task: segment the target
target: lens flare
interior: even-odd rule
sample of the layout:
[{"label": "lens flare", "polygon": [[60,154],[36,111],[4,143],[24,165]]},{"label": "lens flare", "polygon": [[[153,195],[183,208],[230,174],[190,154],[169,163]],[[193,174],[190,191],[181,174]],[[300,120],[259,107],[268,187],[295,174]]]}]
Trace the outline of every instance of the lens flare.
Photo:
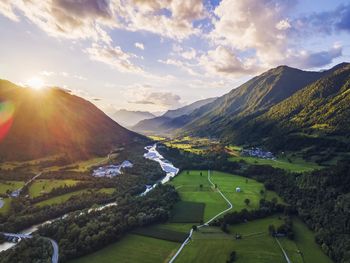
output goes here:
[{"label": "lens flare", "polygon": [[6,102],[0,102],[0,142],[3,140],[8,133],[12,125],[13,121],[13,117],[15,109],[14,105],[13,103],[9,101],[4,101]]}]

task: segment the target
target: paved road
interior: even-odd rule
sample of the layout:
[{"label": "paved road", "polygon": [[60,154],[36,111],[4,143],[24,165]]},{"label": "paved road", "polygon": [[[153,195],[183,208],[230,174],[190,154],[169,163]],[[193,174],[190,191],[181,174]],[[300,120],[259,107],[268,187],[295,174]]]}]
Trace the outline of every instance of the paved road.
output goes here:
[{"label": "paved road", "polygon": [[2,234],[7,237],[14,237],[23,239],[24,238],[32,238],[32,236],[27,234],[13,233],[9,233],[3,232],[0,234]]},{"label": "paved road", "polygon": [[[205,223],[201,225],[197,226],[197,228],[199,228],[209,226],[209,223],[216,219],[216,218],[232,209],[233,207],[232,203],[227,199],[219,189],[218,187],[217,190],[220,194],[225,200],[228,203],[229,207],[216,215],[210,219]],[[173,263],[178,256],[186,245],[190,242],[193,233],[193,229],[191,229],[188,236],[184,242],[182,244],[174,256],[170,259],[169,263]],[[208,170],[208,180],[213,187],[215,187],[215,184],[211,181],[210,174],[210,170]],[[290,261],[289,263],[291,263]]]}]

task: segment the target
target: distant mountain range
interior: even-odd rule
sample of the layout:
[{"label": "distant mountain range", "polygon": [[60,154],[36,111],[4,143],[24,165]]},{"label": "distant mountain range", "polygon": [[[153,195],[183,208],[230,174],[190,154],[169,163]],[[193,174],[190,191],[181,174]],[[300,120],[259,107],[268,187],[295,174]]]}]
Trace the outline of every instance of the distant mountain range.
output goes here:
[{"label": "distant mountain range", "polygon": [[[0,109],[2,114],[6,114],[6,108],[12,108],[11,112],[7,112],[8,125],[11,126],[6,135],[0,140],[0,160],[19,160],[34,159],[55,154],[65,154],[75,159],[86,158],[92,155],[102,155],[107,154],[115,147],[125,146],[137,142],[145,141],[144,137],[128,130],[122,127],[106,115],[91,103],[79,97],[70,94],[62,89],[56,88],[49,88],[45,90],[34,90],[27,88],[20,87],[6,80],[0,80],[0,102],[2,102]],[[0,132],[4,133],[5,125]]]},{"label": "distant mountain range", "polygon": [[129,127],[133,126],[139,122],[143,120],[150,119],[156,117],[156,115],[146,111],[131,111],[123,109],[121,109],[112,114],[111,116],[116,122],[125,127]]},{"label": "distant mountain range", "polygon": [[280,66],[255,77],[221,97],[204,102],[202,106],[193,108],[186,114],[174,116],[163,116],[138,123],[133,129],[140,132],[180,135],[187,135],[211,137],[219,138],[227,143],[231,143],[251,145],[265,145],[274,150],[300,150],[314,145],[324,150],[333,147],[347,151],[350,140],[350,64],[342,63],[332,68],[321,72],[304,71],[286,66]]},{"label": "distant mountain range", "polygon": [[[151,119],[143,120],[136,124],[136,125],[130,128],[133,130],[145,134],[162,134],[166,133],[170,130],[172,130],[182,126],[182,121],[187,118],[185,117],[190,114],[195,110],[215,100],[217,98],[210,98],[208,99],[200,100],[188,105],[175,110],[169,110],[162,115]],[[179,121],[179,123],[176,122]]]}]

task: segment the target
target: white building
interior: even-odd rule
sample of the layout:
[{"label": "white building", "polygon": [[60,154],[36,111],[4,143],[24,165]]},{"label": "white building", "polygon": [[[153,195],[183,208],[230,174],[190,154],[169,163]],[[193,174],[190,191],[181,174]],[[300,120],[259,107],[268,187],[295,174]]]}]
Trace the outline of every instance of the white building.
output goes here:
[{"label": "white building", "polygon": [[236,187],[236,192],[241,192],[241,188],[240,187]]}]

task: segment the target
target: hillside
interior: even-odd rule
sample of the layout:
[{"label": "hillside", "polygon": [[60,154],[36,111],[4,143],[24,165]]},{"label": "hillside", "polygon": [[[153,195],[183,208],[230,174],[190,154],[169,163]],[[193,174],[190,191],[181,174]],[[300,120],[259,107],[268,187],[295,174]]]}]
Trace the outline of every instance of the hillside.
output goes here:
[{"label": "hillside", "polygon": [[202,107],[190,114],[188,119],[182,130],[186,133],[190,133],[203,136],[211,136],[220,137],[228,129],[232,130],[235,129],[231,125],[234,120],[240,119],[246,116],[253,116],[265,111],[274,105],[289,97],[299,90],[321,77],[325,73],[315,72],[309,72],[284,66],[280,66],[264,73],[252,79],[225,95],[217,99],[213,102]]},{"label": "hillside", "polygon": [[[75,158],[85,158],[91,155],[97,155],[106,154],[115,147],[126,145],[138,140],[145,140],[142,136],[133,133],[122,127],[107,116],[93,104],[83,99],[73,95],[59,88],[50,88],[42,90],[36,90],[20,87],[6,80],[0,80],[0,100],[2,104],[1,110],[3,115],[7,115],[6,125],[2,123],[1,130],[2,134],[0,144],[0,158],[3,160],[16,160],[33,159],[54,154],[65,154]],[[5,125],[9,128],[7,132]]]},{"label": "hillside", "polygon": [[284,144],[290,148],[299,148],[318,145],[318,147],[337,148],[346,151],[350,132],[349,117],[350,119],[350,63],[343,63],[328,71],[326,75],[293,95],[280,103],[272,107],[265,113],[251,120],[241,127],[246,130],[246,135],[237,135],[237,138],[241,141],[247,140],[247,135],[254,140],[260,139],[265,137],[266,142],[274,147],[281,148]]},{"label": "hillside", "polygon": [[195,110],[209,103],[213,102],[217,98],[211,98],[207,99],[201,100],[180,108],[174,110],[169,110],[162,115],[151,119],[141,121],[131,128],[133,130],[141,133],[150,134],[161,134],[166,133],[171,130],[181,127],[186,123],[187,117],[190,114]]},{"label": "hillside", "polygon": [[344,152],[348,150],[350,127],[349,129],[350,105],[349,89],[350,77],[350,66],[346,63],[342,63],[331,69],[321,72],[307,72],[283,66],[270,70],[251,80],[211,103],[199,108],[189,115],[183,127],[174,132],[199,136],[217,137],[228,143],[260,145],[264,145],[275,151],[298,150],[313,146],[315,152],[333,148]]},{"label": "hillside", "polygon": [[116,122],[125,127],[129,127],[133,126],[139,122],[143,120],[150,119],[156,117],[156,116],[149,112],[145,111],[131,111],[123,109],[121,109],[112,114],[111,116]]}]

